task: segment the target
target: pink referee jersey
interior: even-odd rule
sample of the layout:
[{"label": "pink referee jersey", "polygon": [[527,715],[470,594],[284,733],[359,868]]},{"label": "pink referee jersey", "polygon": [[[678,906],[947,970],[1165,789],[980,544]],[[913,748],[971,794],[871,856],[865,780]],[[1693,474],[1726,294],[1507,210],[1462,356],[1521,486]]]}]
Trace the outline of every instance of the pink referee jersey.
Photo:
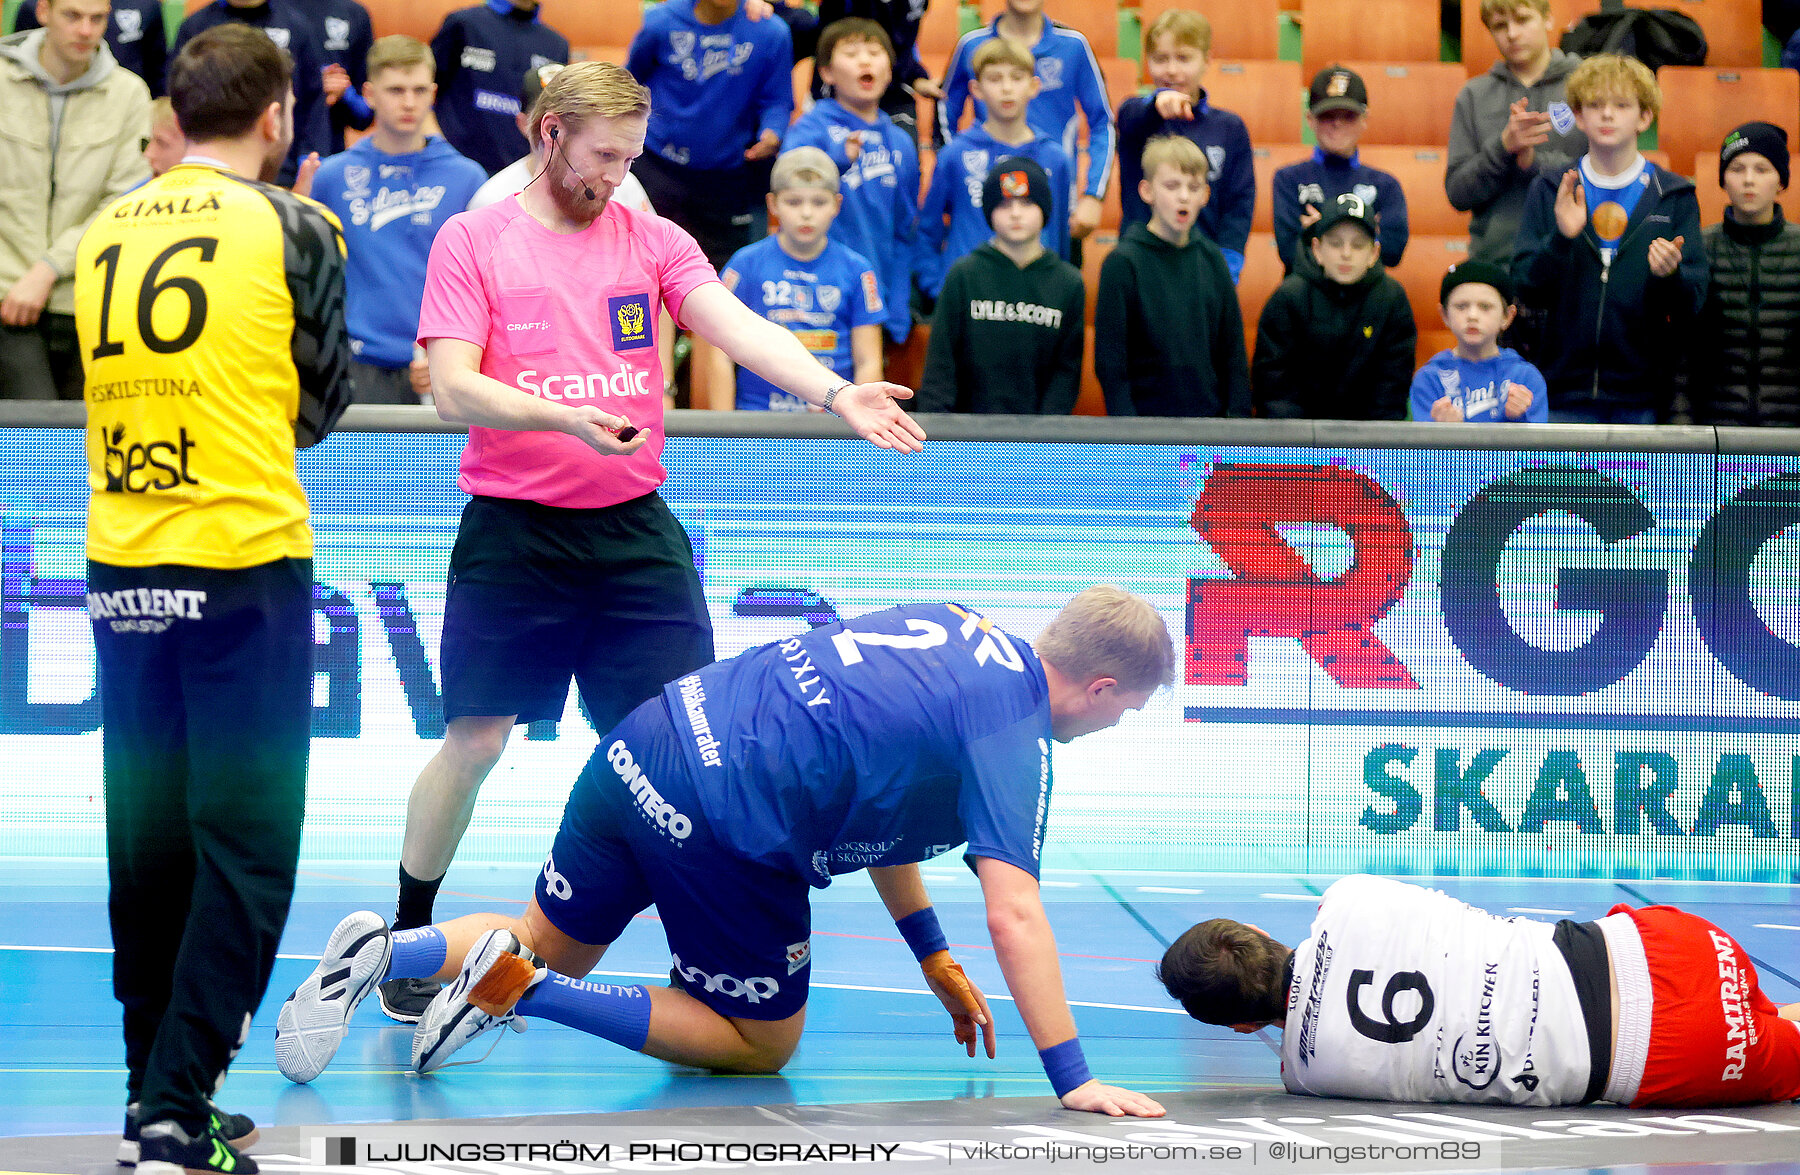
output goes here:
[{"label": "pink referee jersey", "polygon": [[429,260],[418,339],[455,338],[484,348],[479,372],[524,392],[574,406],[592,405],[650,430],[650,440],[631,457],[604,457],[565,433],[471,428],[460,463],[459,486],[472,495],[522,499],[564,508],[600,508],[642,496],[663,484],[663,374],[654,336],[659,308],[665,305],[678,323],[686,296],[717,276],[692,238],[675,224],[611,201],[596,222],[576,234],[557,234],[538,223],[512,198],[451,218],[435,238]]}]

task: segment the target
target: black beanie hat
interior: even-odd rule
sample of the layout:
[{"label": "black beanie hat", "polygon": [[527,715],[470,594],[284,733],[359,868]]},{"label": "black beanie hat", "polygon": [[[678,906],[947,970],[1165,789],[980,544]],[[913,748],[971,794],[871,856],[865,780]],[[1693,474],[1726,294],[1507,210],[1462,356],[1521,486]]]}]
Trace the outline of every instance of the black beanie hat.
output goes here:
[{"label": "black beanie hat", "polygon": [[1486,284],[1497,290],[1501,297],[1504,305],[1512,305],[1516,301],[1513,284],[1507,271],[1498,265],[1481,261],[1467,261],[1451,267],[1441,282],[1440,291],[1440,305],[1446,305],[1452,292],[1461,285],[1475,283]]},{"label": "black beanie hat", "polygon": [[1050,180],[1040,165],[1025,156],[1010,156],[992,164],[982,188],[982,210],[991,229],[994,213],[1005,199],[1024,197],[1030,199],[1041,208],[1046,226],[1053,220],[1053,199]]},{"label": "black beanie hat", "polygon": [[1756,121],[1743,124],[1727,134],[1721,146],[1719,168],[1720,183],[1723,187],[1726,169],[1733,158],[1745,152],[1752,152],[1764,156],[1776,170],[1782,190],[1788,186],[1790,177],[1790,158],[1786,131],[1780,127],[1766,122]]}]

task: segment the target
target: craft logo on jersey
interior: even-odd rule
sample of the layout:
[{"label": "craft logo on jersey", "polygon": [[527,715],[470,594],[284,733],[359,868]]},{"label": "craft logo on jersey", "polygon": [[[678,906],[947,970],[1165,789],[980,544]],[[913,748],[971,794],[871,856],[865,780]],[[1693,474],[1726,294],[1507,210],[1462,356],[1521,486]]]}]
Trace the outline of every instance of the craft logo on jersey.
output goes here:
[{"label": "craft logo on jersey", "polygon": [[649,327],[648,293],[611,298],[608,304],[613,336],[613,349],[620,352],[646,348],[653,345],[652,333]]},{"label": "craft logo on jersey", "polygon": [[185,428],[180,429],[177,441],[160,440],[126,444],[126,430],[123,424],[100,430],[104,453],[105,490],[110,493],[145,493],[154,490],[172,490],[183,484],[198,485],[190,470],[190,455],[197,446]]}]

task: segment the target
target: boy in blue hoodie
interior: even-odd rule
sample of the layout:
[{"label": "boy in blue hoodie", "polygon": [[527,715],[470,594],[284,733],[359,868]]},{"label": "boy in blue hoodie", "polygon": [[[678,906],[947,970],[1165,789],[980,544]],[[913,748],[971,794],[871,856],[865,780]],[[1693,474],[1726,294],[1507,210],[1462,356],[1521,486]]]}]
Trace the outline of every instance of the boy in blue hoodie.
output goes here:
[{"label": "boy in blue hoodie", "polygon": [[314,179],[313,196],[339,216],[346,240],[346,323],[350,333],[357,402],[417,405],[430,387],[423,360],[415,360],[414,347],[430,250],[439,229],[452,215],[464,211],[488,175],[480,165],[460,154],[443,138],[426,135],[421,128],[435,98],[434,61],[429,48],[414,38],[394,34],[377,40],[369,52],[363,95],[375,119],[372,133],[351,148],[324,161]]},{"label": "boy in blue hoodie", "polygon": [[659,214],[689,231],[716,270],[761,233],[756,227],[773,162],[792,117],[792,35],[783,20],[749,18],[745,0],[668,0],[648,10],[629,50],[625,68],[653,94],[645,150],[631,167]]},{"label": "boy in blue hoodie", "polygon": [[1542,374],[1514,350],[1498,346],[1499,335],[1512,325],[1516,312],[1512,282],[1506,270],[1489,262],[1471,261],[1450,268],[1440,286],[1440,309],[1446,325],[1456,336],[1456,346],[1433,356],[1415,375],[1410,390],[1411,419],[1452,423],[1521,421],[1541,423],[1548,419],[1547,394]]},{"label": "boy in blue hoodie", "polygon": [[1041,232],[1044,246],[1065,261],[1071,256],[1068,228],[1071,163],[1059,143],[1029,126],[1028,107],[1040,88],[1032,57],[1020,43],[993,37],[975,53],[972,92],[986,106],[987,120],[954,137],[940,153],[923,209],[920,234],[923,247],[918,284],[935,299],[951,266],[990,239],[992,232],[983,205],[984,183],[993,164],[1003,158],[1029,158],[1041,167],[1050,180],[1054,203]]},{"label": "boy in blue hoodie", "polygon": [[1098,228],[1103,210],[1102,201],[1111,178],[1114,137],[1112,113],[1099,63],[1086,37],[1077,30],[1054,23],[1044,14],[1045,0],[1006,0],[1004,8],[991,24],[965,34],[957,43],[944,84],[944,97],[938,107],[941,138],[946,142],[955,134],[965,107],[973,97],[975,121],[987,118],[981,99],[970,92],[974,55],[990,38],[1003,37],[1018,42],[1031,53],[1042,88],[1029,107],[1030,125],[1061,143],[1073,167],[1077,152],[1079,114],[1088,127],[1086,178],[1074,198],[1069,226],[1071,238],[1078,243]]},{"label": "boy in blue hoodie", "polygon": [[1660,91],[1649,69],[1633,58],[1603,53],[1584,60],[1569,76],[1564,89],[1576,123],[1588,140],[1588,153],[1560,175],[1539,174],[1528,194],[1511,271],[1528,306],[1539,313],[1543,332],[1533,352],[1548,384],[1552,422],[1650,424],[1668,419],[1680,357],[1676,344],[1687,337],[1704,301],[1708,280],[1694,183],[1643,158],[1636,141],[1660,110]]},{"label": "boy in blue hoodie", "polygon": [[878,277],[888,336],[897,344],[905,341],[911,330],[911,288],[917,249],[920,176],[917,145],[879,106],[893,73],[893,47],[884,28],[865,18],[845,18],[821,31],[816,61],[819,74],[834,95],[820,100],[788,130],[785,147],[813,146],[823,150],[839,171],[845,191],[834,237],[867,259]]}]

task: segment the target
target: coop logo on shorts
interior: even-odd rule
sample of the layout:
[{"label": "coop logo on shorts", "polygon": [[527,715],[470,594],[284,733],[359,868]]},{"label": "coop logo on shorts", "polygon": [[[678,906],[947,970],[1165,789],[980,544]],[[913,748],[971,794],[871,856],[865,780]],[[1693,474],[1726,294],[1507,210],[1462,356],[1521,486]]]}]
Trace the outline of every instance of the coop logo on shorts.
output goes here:
[{"label": "coop logo on shorts", "polygon": [[725,974],[712,975],[697,968],[684,966],[678,954],[673,955],[674,969],[686,983],[701,987],[707,993],[716,992],[732,999],[743,998],[753,1005],[779,994],[779,984],[775,979],[768,977],[756,977],[744,980]]},{"label": "coop logo on shorts", "polygon": [[810,940],[788,945],[786,952],[788,974],[791,976],[810,964]]},{"label": "coop logo on shorts", "polygon": [[651,347],[654,341],[650,325],[649,294],[642,293],[608,299],[608,317],[612,332],[613,349],[620,352]]},{"label": "coop logo on shorts", "polygon": [[650,779],[645,775],[623,740],[616,740],[607,750],[607,759],[619,777],[626,785],[647,820],[670,837],[678,841],[686,840],[693,830],[690,818],[678,811],[660,795]]}]

